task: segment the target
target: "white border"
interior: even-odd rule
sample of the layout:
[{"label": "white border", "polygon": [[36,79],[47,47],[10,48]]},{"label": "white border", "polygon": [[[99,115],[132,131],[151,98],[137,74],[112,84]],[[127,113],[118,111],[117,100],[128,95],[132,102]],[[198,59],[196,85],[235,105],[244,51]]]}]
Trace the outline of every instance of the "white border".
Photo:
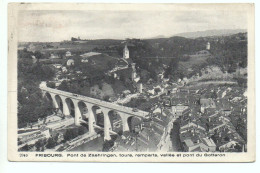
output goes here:
[{"label": "white border", "polygon": [[[7,159],[7,94],[7,27],[7,2],[19,2],[17,1],[11,1],[3,0],[0,1],[1,5],[0,14],[1,12],[0,37],[2,39],[0,43],[0,59],[1,57],[0,66],[1,72],[0,99],[1,110],[0,127],[0,137],[1,141],[0,146],[0,172],[18,172],[22,171],[31,172],[42,172],[46,173],[46,171],[57,172],[66,172],[79,171],[80,168],[85,170],[80,171],[93,171],[97,172],[97,165],[102,172],[105,171],[112,170],[112,172],[131,172],[140,170],[145,171],[159,172],[166,171],[204,172],[228,172],[258,172],[260,167],[258,162],[247,164],[240,164],[236,163],[228,164],[202,164],[204,165],[196,164],[128,164],[115,164],[111,168],[112,164],[95,164],[91,163],[83,164],[75,163],[71,164],[61,163],[22,163],[8,162]],[[255,29],[256,33],[255,35],[256,41],[254,45],[258,45],[258,41],[259,21],[259,3],[256,1],[229,1],[222,0],[214,2],[230,3],[238,2],[249,3],[253,2],[256,3],[255,8],[255,12],[256,20]],[[259,50],[256,46],[255,62],[255,66],[258,67],[260,66],[259,61],[257,58],[259,54]],[[259,111],[257,99],[256,102],[256,116]],[[259,82],[256,76],[256,88],[259,88]],[[256,68],[255,73],[258,77],[260,69]],[[135,0],[127,2],[146,2],[148,1],[140,1]],[[256,117],[256,127],[259,125],[257,115]],[[182,3],[195,2],[191,1],[183,0]],[[159,3],[166,2],[177,2],[175,1],[166,1],[164,0]],[[43,2],[56,2],[54,1],[48,0],[46,1],[40,1]],[[109,1],[117,3],[123,1],[115,1],[111,0]],[[214,1],[195,1],[198,2],[212,2]],[[258,92],[256,92],[256,100],[259,96]],[[257,138],[256,144],[259,144],[259,138]],[[159,1],[150,0],[149,2],[157,2]],[[28,2],[36,2],[38,1],[32,0]],[[259,150],[257,150],[257,155],[259,155]],[[104,1],[94,1],[97,2],[106,2]],[[77,1],[80,2],[87,2],[85,1]],[[70,1],[63,1],[66,2],[72,2]],[[87,1],[90,2],[95,2],[93,1]]]}]

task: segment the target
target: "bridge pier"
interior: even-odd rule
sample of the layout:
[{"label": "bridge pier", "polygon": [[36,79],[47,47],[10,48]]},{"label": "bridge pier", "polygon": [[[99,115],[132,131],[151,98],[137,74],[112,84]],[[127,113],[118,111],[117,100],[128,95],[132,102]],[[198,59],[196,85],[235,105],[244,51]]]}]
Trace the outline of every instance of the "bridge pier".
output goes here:
[{"label": "bridge pier", "polygon": [[112,129],[108,113],[110,110],[105,108],[100,107],[102,108],[101,109],[104,115],[104,140],[111,140],[110,134],[110,130],[112,130]]},{"label": "bridge pier", "polygon": [[74,121],[76,126],[80,126],[80,121],[82,118],[80,110],[78,105],[78,101],[73,99],[72,100],[72,101],[74,105],[75,116]]},{"label": "bridge pier", "polygon": [[123,132],[128,131],[129,131],[129,126],[127,120],[129,116],[123,115],[123,117],[120,113],[121,121],[122,119]]},{"label": "bridge pier", "polygon": [[60,96],[61,100],[62,100],[63,108],[63,113],[65,116],[69,116],[70,114],[69,108],[66,102],[66,97],[62,96]]},{"label": "bridge pier", "polygon": [[55,109],[59,108],[59,106],[55,98],[55,94],[50,93],[53,103],[53,105]]},{"label": "bridge pier", "polygon": [[94,129],[95,119],[94,114],[92,110],[93,105],[88,103],[85,103],[87,107],[88,111],[88,121],[89,131],[90,133],[94,133],[95,132]]}]

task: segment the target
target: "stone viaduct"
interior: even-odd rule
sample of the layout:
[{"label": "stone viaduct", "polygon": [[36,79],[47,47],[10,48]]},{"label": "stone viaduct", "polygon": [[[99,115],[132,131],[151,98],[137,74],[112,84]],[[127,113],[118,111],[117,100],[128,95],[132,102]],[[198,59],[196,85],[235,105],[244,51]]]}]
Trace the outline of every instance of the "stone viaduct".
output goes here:
[{"label": "stone viaduct", "polygon": [[[104,131],[104,140],[111,140],[110,133],[114,133],[111,124],[110,116],[112,114],[110,113],[118,115],[121,119],[122,132],[129,131],[130,122],[129,120],[133,117],[138,117],[142,119],[147,117],[149,113],[139,110],[135,110],[132,108],[127,107],[108,102],[88,97],[50,88],[45,86],[39,86],[45,96],[52,100],[54,108],[60,109],[66,117],[74,114],[75,125],[80,126],[82,122],[88,123],[89,132],[94,134],[94,128],[97,127],[97,117],[98,111],[103,113]],[[83,120],[84,118],[88,119],[88,122]]]}]

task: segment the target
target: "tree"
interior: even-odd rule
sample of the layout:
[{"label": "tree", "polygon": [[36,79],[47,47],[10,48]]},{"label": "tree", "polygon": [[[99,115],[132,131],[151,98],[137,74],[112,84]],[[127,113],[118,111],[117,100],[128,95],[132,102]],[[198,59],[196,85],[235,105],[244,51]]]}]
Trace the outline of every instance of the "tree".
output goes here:
[{"label": "tree", "polygon": [[147,70],[143,70],[142,68],[140,75],[141,81],[145,83],[149,80],[150,76],[149,77],[149,72]]},{"label": "tree", "polygon": [[21,149],[20,147],[19,151],[29,151],[29,145],[28,144],[24,145]]},{"label": "tree", "polygon": [[83,126],[79,127],[78,131],[78,135],[83,135],[85,133],[85,129],[84,128],[86,127],[81,127]]},{"label": "tree", "polygon": [[158,93],[162,90],[160,88],[156,88],[153,90],[157,93]]},{"label": "tree", "polygon": [[107,66],[110,68],[108,69],[112,69],[116,66],[115,65],[112,61],[108,61]]},{"label": "tree", "polygon": [[68,91],[70,91],[70,89],[69,85],[67,81],[62,81],[60,85],[58,87],[59,90]]},{"label": "tree", "polygon": [[44,147],[46,144],[46,139],[40,139],[35,143],[36,151],[44,151]]},{"label": "tree", "polygon": [[46,148],[50,149],[55,147],[57,143],[57,141],[54,141],[56,140],[52,137],[51,137],[49,138],[48,138],[46,146]]},{"label": "tree", "polygon": [[211,93],[211,98],[213,99],[217,99],[218,95],[217,97],[217,94],[215,90]]},{"label": "tree", "polygon": [[47,83],[47,87],[54,88],[56,87],[54,82],[52,82],[48,81]]},{"label": "tree", "polygon": [[177,77],[173,75],[176,75],[176,72],[179,66],[179,62],[178,58],[173,58],[170,63],[169,67],[167,68],[165,72],[165,76],[169,77],[170,75],[172,78],[176,78]]},{"label": "tree", "polygon": [[71,37],[71,41],[78,41],[78,39],[73,37]]},{"label": "tree", "polygon": [[66,129],[66,131],[64,135],[64,140],[67,141],[68,141],[78,136],[78,129]]},{"label": "tree", "polygon": [[246,88],[247,86],[247,79],[245,78],[235,78],[238,84],[238,86]]},{"label": "tree", "polygon": [[109,151],[112,146],[113,148],[114,142],[115,141],[110,140],[108,141],[106,141],[104,142],[102,151],[104,152],[108,152]]},{"label": "tree", "polygon": [[73,135],[70,129],[66,129],[66,131],[64,135],[64,140],[67,141],[71,140],[73,137]]},{"label": "tree", "polygon": [[43,54],[41,52],[37,51],[34,53],[34,55],[37,59],[41,59],[44,58]]}]

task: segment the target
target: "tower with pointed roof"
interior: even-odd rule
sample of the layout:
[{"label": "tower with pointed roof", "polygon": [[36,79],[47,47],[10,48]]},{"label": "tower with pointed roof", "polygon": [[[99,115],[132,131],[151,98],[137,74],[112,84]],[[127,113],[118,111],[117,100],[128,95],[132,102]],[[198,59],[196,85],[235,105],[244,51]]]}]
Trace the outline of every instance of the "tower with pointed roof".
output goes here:
[{"label": "tower with pointed roof", "polygon": [[123,51],[123,58],[125,59],[129,59],[129,50],[126,44],[125,47]]}]

